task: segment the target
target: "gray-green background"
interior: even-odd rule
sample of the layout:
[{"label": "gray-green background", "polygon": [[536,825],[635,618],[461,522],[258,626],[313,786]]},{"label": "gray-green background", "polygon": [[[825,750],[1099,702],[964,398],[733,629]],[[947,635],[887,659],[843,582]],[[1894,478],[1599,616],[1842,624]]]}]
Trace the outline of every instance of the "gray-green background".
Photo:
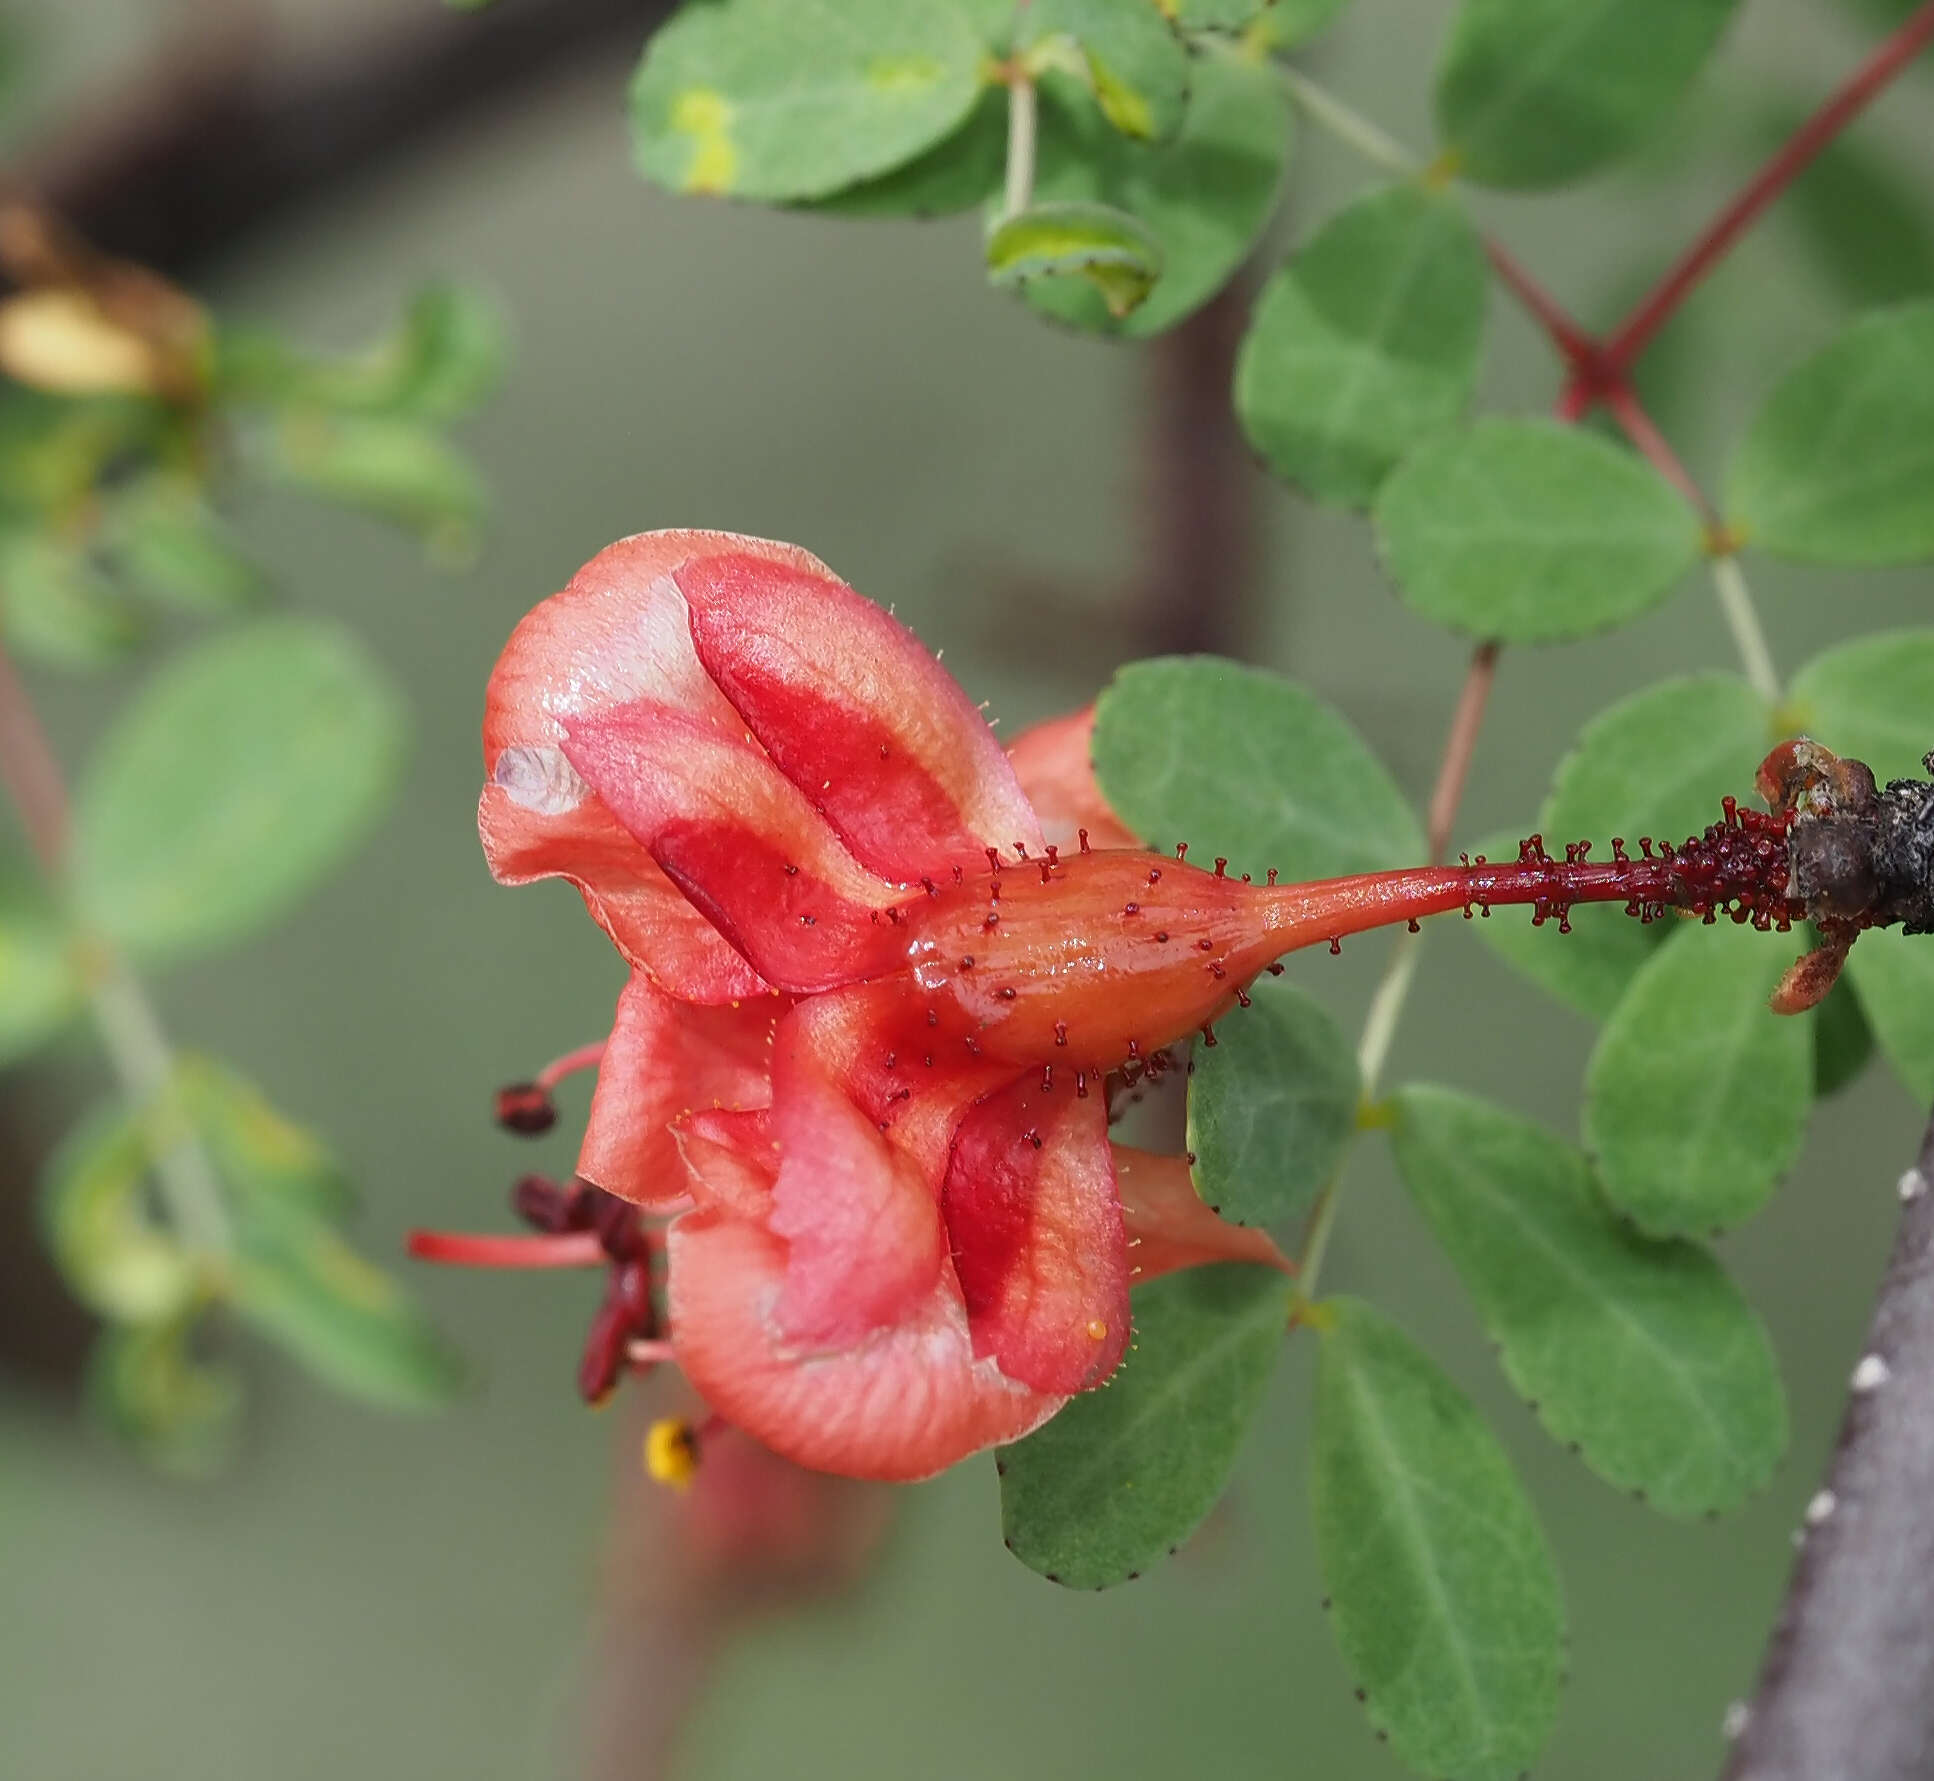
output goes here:
[{"label": "gray-green background", "polygon": [[[628,173],[618,64],[527,98],[252,243],[211,281],[220,307],[326,341],[356,340],[423,274],[475,275],[502,292],[519,335],[513,380],[469,435],[496,493],[489,543],[473,573],[439,579],[394,535],[293,502],[260,501],[244,520],[294,605],[344,614],[409,690],[417,744],[401,803],[356,865],[272,935],[159,985],[173,1028],[247,1068],[285,1109],[332,1135],[366,1189],[365,1243],[391,1255],[410,1223],[495,1223],[509,1176],[533,1159],[568,1168],[567,1132],[527,1151],[489,1126],[488,1089],[600,1031],[620,980],[616,961],[566,890],[497,890],[475,848],[476,724],[485,673],[515,618],[612,537],[656,525],[712,525],[800,541],[911,622],[1010,729],[1088,697],[1118,649],[1108,610],[1135,570],[1143,360],[1044,326],[979,280],[975,224],[866,226],[669,200]],[[565,1773],[613,1476],[614,1421],[584,1414],[568,1384],[588,1288],[575,1280],[438,1274],[419,1283],[480,1377],[457,1410],[420,1422],[364,1414],[260,1356],[250,1434],[229,1475],[195,1487],[149,1477],[48,1390],[0,1374],[0,1765],[10,1778],[520,1777]],[[683,1772],[698,1777],[1382,1777],[1398,1770],[1371,1739],[1326,1636],[1304,1498],[1308,1354],[1291,1345],[1269,1415],[1209,1533],[1157,1575],[1099,1598],[1058,1592],[1002,1552],[990,1462],[904,1492],[885,1556],[855,1595],[764,1623],[734,1646],[683,1738]],[[1493,1368],[1471,1314],[1372,1144],[1355,1161],[1327,1284],[1376,1297],[1494,1414],[1546,1517],[1567,1587],[1572,1674],[1545,1777],[1693,1777],[1717,1769],[1722,1708],[1747,1686],[1834,1423],[1920,1114],[1881,1068],[1818,1113],[1801,1165],[1769,1211],[1723,1246],[1772,1328],[1795,1405],[1795,1451],[1769,1493],[1724,1525],[1673,1525],[1609,1491],[1545,1440]],[[1463,646],[1406,615],[1378,578],[1363,525],[1268,488],[1267,603],[1248,648],[1338,703],[1422,798],[1461,673]],[[1691,581],[1661,612],[1608,641],[1506,657],[1466,806],[1466,836],[1523,821],[1583,717],[1666,671],[1731,663],[1708,589]],[[1438,1076],[1572,1131],[1588,1027],[1517,982],[1454,922],[1433,933],[1391,1077]],[[1700,475],[1775,371],[1824,337],[1842,308],[1782,229],[1747,244],[1695,305],[1697,369],[1666,413]],[[1723,191],[1738,165],[1706,154],[1664,186],[1631,173],[1560,198],[1483,207],[1564,298],[1601,323]],[[1445,5],[1361,0],[1317,70],[1415,142],[1426,138],[1429,61]],[[1732,36],[1705,105],[1768,80],[1805,97],[1856,56],[1869,16],[1819,0],[1757,0]],[[1926,575],[1808,575],[1753,570],[1781,667],[1848,633],[1927,619]],[[1549,402],[1552,364],[1502,300],[1493,308],[1490,395],[1520,408]],[[1304,134],[1287,221],[1300,228],[1366,179],[1342,151]],[[1374,938],[1297,967],[1347,1022],[1357,1020],[1387,942]],[[77,69],[116,61],[124,13],[45,7],[44,28]],[[1925,71],[1880,109],[1870,131],[1924,175],[1933,136]],[[1093,619],[1070,634],[988,589],[1042,577],[1066,582]],[[106,707],[105,691],[40,683],[71,760]],[[32,1081],[37,1096],[80,1095],[94,1069],[80,1041]]]}]

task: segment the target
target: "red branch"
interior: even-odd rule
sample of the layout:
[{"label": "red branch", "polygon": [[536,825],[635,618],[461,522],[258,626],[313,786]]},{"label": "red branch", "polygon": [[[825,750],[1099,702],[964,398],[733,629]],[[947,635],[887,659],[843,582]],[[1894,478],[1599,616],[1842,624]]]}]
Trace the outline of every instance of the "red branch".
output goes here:
[{"label": "red branch", "polygon": [[1788,187],[1813,159],[1934,39],[1934,0],[1926,0],[1805,122],[1702,233],[1604,344],[1602,368],[1611,379],[1620,378],[1680,305],[1766,207]]},{"label": "red branch", "polygon": [[1502,281],[1545,332],[1561,355],[1581,374],[1598,362],[1602,351],[1596,341],[1577,323],[1507,250],[1489,236],[1483,242],[1492,266]]},{"label": "red branch", "polygon": [[1605,404],[1636,450],[1695,508],[1709,531],[1716,531],[1721,523],[1718,515],[1639,400],[1629,382],[1620,378],[1604,391]]}]

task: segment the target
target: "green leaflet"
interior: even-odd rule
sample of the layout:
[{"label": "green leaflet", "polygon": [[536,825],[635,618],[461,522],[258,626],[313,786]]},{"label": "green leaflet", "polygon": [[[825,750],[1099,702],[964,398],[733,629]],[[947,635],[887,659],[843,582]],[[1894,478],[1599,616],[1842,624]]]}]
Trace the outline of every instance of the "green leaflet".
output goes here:
[{"label": "green leaflet", "polygon": [[1169,139],[1180,125],[1188,99],[1192,63],[1178,35],[1154,0],[1032,0],[1021,14],[1020,49],[1036,61],[1064,46],[1071,52],[1110,127],[1126,136],[1148,141]]},{"label": "green leaflet", "polygon": [[1557,1578],[1534,1512],[1500,1447],[1468,1400],[1400,1329],[1360,1300],[1325,1301],[1311,1455],[1312,1508],[1335,1636],[1347,1666],[1366,1694],[1366,1711],[1405,1761],[1429,1775],[1456,1775],[1460,1781],[1514,1781],[1542,1748],[1556,1713],[1563,1633]]},{"label": "green leaflet", "polygon": [[1227,851],[1233,870],[1261,874],[1273,866],[1288,880],[1304,880],[1411,865],[1422,856],[1423,840],[1416,818],[1381,763],[1342,717],[1298,685],[1274,674],[1211,657],[1171,657],[1138,662],[1119,671],[1098,702],[1092,747],[1095,770],[1104,794],[1127,827],[1157,849],[1186,841],[1200,859]]},{"label": "green leaflet", "polygon": [[1457,200],[1404,183],[1371,193],[1336,213],[1271,279],[1257,306],[1236,367],[1235,406],[1248,438],[1279,473],[1325,501],[1365,507],[1401,454],[1419,439],[1457,422],[1471,396],[1481,352],[1489,272],[1480,240]]},{"label": "green leaflet", "polygon": [[1663,599],[1701,554],[1701,528],[1697,515],[1657,474],[1628,452],[1592,435],[1550,421],[1483,417],[1466,432],[1438,435],[1411,452],[1381,486],[1374,512],[1380,552],[1406,603],[1423,616],[1472,636],[1515,642],[1555,641],[1585,636],[1631,620]]},{"label": "green leaflet", "polygon": [[1078,1588],[1100,1588],[1130,1579],[1188,1538],[1220,1497],[1274,1368],[1287,1328],[1290,1283],[1275,1269],[1250,1264],[1220,1263],[1167,1275],[1134,1292],[1134,1341],[1120,1368],[1105,1386],[1079,1395],[1035,1434],[999,1451],[1003,1530],[1009,1550],[1052,1581]]},{"label": "green leaflet", "polygon": [[1688,921],[1643,966],[1601,1033],[1587,1070],[1584,1134],[1609,1200],[1651,1235],[1702,1234],[1736,1224],[1759,1208],[1798,1153],[1812,1097],[1811,1029],[1802,1021],[1770,1012],[1766,1000],[1799,947],[1723,918],[1711,926]]},{"label": "green leaflet", "polygon": [[1040,203],[999,220],[987,238],[986,261],[990,278],[998,285],[1023,286],[1037,279],[1082,278],[1092,286],[1113,316],[1125,317],[1144,301],[1162,269],[1161,248],[1152,234],[1132,215],[1102,204],[1061,201]]},{"label": "green leaflet", "polygon": [[1331,1015],[1312,997],[1284,981],[1260,977],[1251,989],[1253,1005],[1227,1024],[1216,1047],[1198,1047],[1189,1074],[1186,1141],[1197,1191],[1210,1207],[1232,1222],[1254,1225],[1278,1222],[1304,1214],[1336,1172],[1356,1128],[1359,1081],[1353,1050]]},{"label": "green leaflet", "polygon": [[1777,1365],[1762,1324],[1708,1251],[1687,1241],[1649,1242],[1618,1221],[1598,1198],[1585,1157],[1563,1140],[1502,1110],[1449,1089],[1417,1086],[1401,1091],[1393,1140],[1400,1173],[1471,1294],[1514,1387],[1530,1400],[1552,1438],[1575,1446],[1598,1475],[1670,1514],[1687,1516],[1730,1509],[1766,1482],[1784,1450],[1788,1425]]}]

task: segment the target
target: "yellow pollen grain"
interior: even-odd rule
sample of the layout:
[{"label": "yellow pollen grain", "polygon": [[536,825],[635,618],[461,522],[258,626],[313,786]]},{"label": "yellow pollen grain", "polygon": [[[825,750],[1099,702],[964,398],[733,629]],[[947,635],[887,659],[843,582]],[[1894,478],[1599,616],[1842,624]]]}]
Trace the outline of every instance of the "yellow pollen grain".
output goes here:
[{"label": "yellow pollen grain", "polygon": [[680,1418],[660,1418],[650,1425],[643,1444],[643,1461],[646,1472],[654,1481],[680,1491],[688,1488],[696,1474],[700,1457],[695,1430],[689,1422]]},{"label": "yellow pollen grain", "polygon": [[724,193],[730,189],[736,174],[737,151],[729,133],[734,111],[729,101],[715,89],[694,87],[680,94],[670,109],[670,128],[693,139],[693,153],[684,178],[685,190],[702,193]]},{"label": "yellow pollen grain", "polygon": [[1090,1321],[1087,1327],[1087,1332],[1091,1339],[1097,1342],[1105,1340],[1109,1332],[1109,1327],[1105,1321],[1096,1319]]}]

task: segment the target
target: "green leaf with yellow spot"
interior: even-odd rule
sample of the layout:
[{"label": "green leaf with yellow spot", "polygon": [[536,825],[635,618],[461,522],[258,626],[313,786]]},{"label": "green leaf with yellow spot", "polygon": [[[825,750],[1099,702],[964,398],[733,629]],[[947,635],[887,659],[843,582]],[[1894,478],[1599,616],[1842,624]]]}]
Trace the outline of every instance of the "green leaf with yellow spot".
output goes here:
[{"label": "green leaf with yellow spot", "polygon": [[771,201],[817,198],[906,164],[947,137],[972,110],[984,82],[986,7],[954,0],[711,0],[686,6],[654,34],[631,87],[630,110],[635,158],[645,176],[669,189]]},{"label": "green leaf with yellow spot", "polygon": [[1360,1300],[1325,1300],[1312,1320],[1321,1333],[1311,1451],[1312,1510],[1336,1643],[1365,1697],[1366,1712],[1400,1757],[1425,1774],[1467,1781],[1515,1781],[1539,1753],[1555,1718],[1562,1661],[1563,1622],[1556,1574],[1534,1511],[1500,1446],[1467,1398],[1397,1326]]},{"label": "green leaf with yellow spot", "polygon": [[1024,286],[1038,280],[1084,279],[1095,288],[1113,316],[1125,317],[1144,300],[1162,270],[1161,249],[1151,232],[1131,214],[1097,203],[1065,201],[1039,203],[1002,219],[987,237],[986,260],[990,278],[996,285]]},{"label": "green leaf with yellow spot", "polygon": [[1198,56],[1186,116],[1172,139],[1153,145],[1123,136],[1106,123],[1092,97],[1075,82],[1052,74],[1041,82],[1036,199],[1098,201],[1136,216],[1160,244],[1161,274],[1148,298],[1126,318],[1113,315],[1096,291],[1075,281],[1036,282],[1026,292],[1031,305],[1072,325],[1143,338],[1174,326],[1221,290],[1245,259],[1272,215],[1293,135],[1293,117],[1285,92],[1271,67],[1222,50]]},{"label": "green leaf with yellow spot", "polygon": [[1168,1274],[1133,1293],[1134,1343],[1109,1383],[1078,1395],[1036,1433],[999,1451],[1003,1532],[1010,1551],[1049,1580],[1076,1588],[1101,1588],[1130,1579],[1185,1541],[1219,1500],[1263,1399],[1287,1330],[1290,1292],[1286,1277],[1270,1267],[1223,1262]]},{"label": "green leaf with yellow spot", "polygon": [[1121,134],[1147,141],[1165,140],[1179,127],[1187,103],[1191,64],[1185,46],[1155,0],[1031,0],[1023,15],[1019,49],[1036,65],[1065,46],[1071,48],[1104,117]]}]

